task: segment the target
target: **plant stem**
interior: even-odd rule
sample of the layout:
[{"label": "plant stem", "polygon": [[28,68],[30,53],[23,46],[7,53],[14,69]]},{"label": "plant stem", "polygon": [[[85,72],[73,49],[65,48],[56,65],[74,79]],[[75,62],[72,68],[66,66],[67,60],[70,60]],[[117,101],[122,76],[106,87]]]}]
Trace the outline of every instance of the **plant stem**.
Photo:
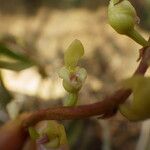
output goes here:
[{"label": "plant stem", "polygon": [[150,42],[146,41],[141,35],[142,34],[140,34],[134,29],[130,31],[127,35],[135,41],[144,47],[150,46]]},{"label": "plant stem", "polygon": [[64,106],[75,106],[77,102],[78,96],[78,94],[76,93],[69,93],[66,100],[65,101]]},{"label": "plant stem", "polygon": [[[26,128],[30,126],[34,125],[40,121],[45,120],[63,120],[78,119],[82,119],[87,118],[93,116],[101,116],[104,118],[106,118],[102,116],[109,116],[109,117],[115,114],[116,113],[113,113],[114,108],[118,108],[118,106],[124,102],[130,95],[133,92],[129,89],[122,89],[124,88],[117,90],[115,93],[109,96],[108,96],[99,102],[93,104],[89,104],[81,106],[69,107],[59,107],[49,108],[41,110],[39,110],[25,114],[23,115],[25,116],[22,122],[23,129],[24,128]],[[150,47],[146,48],[145,47],[145,52],[143,56],[142,57],[141,61],[134,74],[132,75],[138,75],[136,74],[144,75],[148,68],[149,67],[147,63],[150,58]],[[109,115],[107,114],[110,113]]]}]

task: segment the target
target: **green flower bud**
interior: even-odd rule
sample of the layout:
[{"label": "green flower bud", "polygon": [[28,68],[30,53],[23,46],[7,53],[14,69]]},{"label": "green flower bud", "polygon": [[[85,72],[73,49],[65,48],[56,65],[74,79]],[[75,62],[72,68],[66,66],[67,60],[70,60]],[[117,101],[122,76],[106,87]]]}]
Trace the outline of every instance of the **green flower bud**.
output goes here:
[{"label": "green flower bud", "polygon": [[108,19],[109,23],[118,33],[123,34],[128,36],[134,40],[141,45],[145,47],[150,45],[150,43],[145,40],[134,28],[139,19],[138,18],[137,14],[135,9],[128,0],[110,0],[110,2],[108,8]]},{"label": "green flower bud", "polygon": [[44,144],[47,148],[57,148],[62,146],[68,144],[66,134],[65,129],[63,125],[59,124],[55,121],[48,121],[47,128],[45,128],[44,132],[43,130],[43,135],[47,135],[49,140],[49,142]]},{"label": "green flower bud", "polygon": [[124,0],[119,3],[119,0],[111,0],[108,8],[108,17],[109,23],[117,32],[121,34],[125,34],[134,28],[134,27],[136,20],[137,17],[136,12],[134,8],[129,1],[125,0]]},{"label": "green flower bud", "polygon": [[49,149],[50,148],[55,148],[53,149],[61,147],[68,145],[68,143],[65,130],[64,126],[55,121],[46,121],[48,122],[44,122],[46,123],[41,126],[43,127],[41,127],[36,130],[35,128],[31,127],[28,128],[29,133],[30,137],[34,140],[36,140],[36,143],[40,144],[40,145],[45,147]]}]

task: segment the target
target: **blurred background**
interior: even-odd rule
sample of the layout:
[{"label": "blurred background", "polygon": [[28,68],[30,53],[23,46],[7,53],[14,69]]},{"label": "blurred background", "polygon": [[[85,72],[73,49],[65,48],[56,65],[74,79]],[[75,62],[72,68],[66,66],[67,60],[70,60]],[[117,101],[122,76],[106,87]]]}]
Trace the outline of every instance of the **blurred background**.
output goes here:
[{"label": "blurred background", "polygon": [[[79,65],[87,69],[88,77],[80,93],[78,105],[93,103],[99,101],[104,97],[112,93],[117,89],[119,81],[132,75],[137,65],[138,51],[141,47],[133,41],[126,37],[118,34],[108,25],[107,18],[107,10],[108,0],[0,0],[0,44],[4,45],[12,51],[20,54],[34,61],[36,65],[34,65],[24,70],[18,71],[12,71],[1,68],[0,83],[0,121],[1,125],[11,118],[15,117],[20,113],[26,111],[31,111],[42,108],[61,105],[66,95],[59,78],[57,72],[63,65],[63,53],[68,46],[74,39],[78,39],[83,43],[85,50],[85,55]],[[150,150],[150,121],[134,123],[130,122],[118,113],[117,115],[107,120],[87,119],[88,120],[68,121],[64,122],[71,150]],[[130,0],[136,9],[141,21],[138,28],[147,40],[150,32],[150,0]],[[9,59],[10,63],[14,61]]]}]

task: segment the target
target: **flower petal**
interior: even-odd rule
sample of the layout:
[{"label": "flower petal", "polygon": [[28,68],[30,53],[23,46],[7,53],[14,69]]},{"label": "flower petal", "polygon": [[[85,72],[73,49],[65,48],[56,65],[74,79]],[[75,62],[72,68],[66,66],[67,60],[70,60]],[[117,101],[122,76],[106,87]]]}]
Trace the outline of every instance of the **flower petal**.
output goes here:
[{"label": "flower petal", "polygon": [[64,56],[65,66],[69,68],[69,69],[73,69],[74,70],[77,65],[79,59],[83,56],[84,52],[84,49],[82,43],[78,40],[77,39],[73,41],[66,51]]}]

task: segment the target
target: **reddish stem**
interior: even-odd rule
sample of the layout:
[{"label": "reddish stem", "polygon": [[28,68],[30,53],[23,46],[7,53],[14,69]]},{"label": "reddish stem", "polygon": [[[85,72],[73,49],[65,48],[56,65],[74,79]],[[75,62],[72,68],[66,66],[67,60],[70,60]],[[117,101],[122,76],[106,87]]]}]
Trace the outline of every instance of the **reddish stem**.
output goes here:
[{"label": "reddish stem", "polygon": [[[96,116],[109,117],[113,115],[117,107],[127,99],[130,95],[132,91],[128,89],[119,89],[113,94],[109,96],[108,96],[101,101],[93,104],[89,104],[80,106],[70,107],[57,107],[40,110],[27,114],[26,119],[24,119],[23,124],[24,127],[28,127],[37,123],[40,121],[45,120],[61,120],[78,119],[82,119],[87,118],[92,116]],[[138,67],[133,75],[135,75],[139,74],[144,75],[148,68],[148,64],[147,63],[150,58],[150,48],[146,48],[145,52]]]}]

